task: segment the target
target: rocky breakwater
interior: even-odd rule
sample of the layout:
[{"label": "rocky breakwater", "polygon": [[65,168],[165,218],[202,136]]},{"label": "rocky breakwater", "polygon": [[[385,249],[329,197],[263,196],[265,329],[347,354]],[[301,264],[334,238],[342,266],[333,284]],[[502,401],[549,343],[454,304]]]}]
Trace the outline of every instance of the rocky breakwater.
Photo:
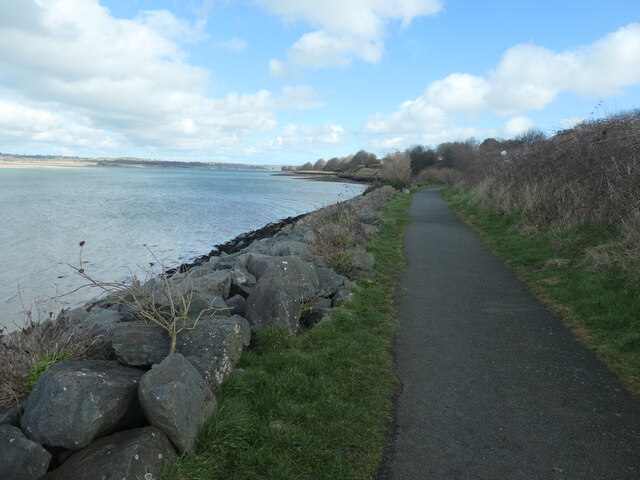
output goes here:
[{"label": "rocky breakwater", "polygon": [[[116,292],[61,315],[75,333],[95,335],[102,343],[105,358],[60,362],[47,369],[24,401],[0,412],[0,478],[6,480],[152,479],[157,477],[164,463],[193,448],[197,431],[205,420],[217,412],[216,394],[231,375],[242,373],[234,370],[244,348],[250,347],[252,331],[277,327],[296,334],[330,318],[331,312],[350,296],[351,280],[368,274],[374,259],[358,244],[377,232],[382,216],[375,210],[395,192],[389,188],[384,188],[283,224],[267,237],[241,236],[242,248],[226,248],[233,253],[213,253],[189,269]],[[342,227],[349,221],[359,237],[346,242],[347,250],[334,253],[343,262],[347,258],[349,278],[329,268],[332,256],[322,254],[323,232],[337,230],[330,225]],[[167,318],[183,329],[176,334],[174,351],[171,355],[171,328],[167,328]],[[160,315],[169,311],[164,327],[149,321],[148,312]]]}]

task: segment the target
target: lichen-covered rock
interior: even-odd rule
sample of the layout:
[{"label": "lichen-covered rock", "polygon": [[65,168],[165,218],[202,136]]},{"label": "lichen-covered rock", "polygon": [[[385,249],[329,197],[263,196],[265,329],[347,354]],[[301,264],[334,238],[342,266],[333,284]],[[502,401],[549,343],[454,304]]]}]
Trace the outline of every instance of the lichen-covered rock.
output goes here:
[{"label": "lichen-covered rock", "polygon": [[85,448],[74,453],[62,466],[45,476],[43,480],[119,480],[123,479],[132,480],[156,480],[165,462],[172,462],[177,456],[175,450],[164,433],[155,427],[145,427],[121,432],[98,439]]},{"label": "lichen-covered rock", "polygon": [[320,284],[314,266],[309,263],[302,261],[299,257],[293,256],[288,256],[284,257],[269,257],[271,260],[267,263],[267,267],[261,276],[258,284],[272,283],[276,283],[292,297],[300,301],[304,300],[317,294],[320,288]]},{"label": "lichen-covered rock", "polygon": [[243,349],[243,329],[240,317],[235,316],[229,317],[214,315],[201,318],[195,329],[182,332],[178,338],[175,350],[185,356],[209,383],[216,392],[232,372],[235,365],[239,360]]},{"label": "lichen-covered rock", "polygon": [[11,425],[0,425],[0,479],[5,480],[36,480],[41,478],[46,474],[52,455],[40,445],[26,438],[21,430]]},{"label": "lichen-covered rock", "polygon": [[159,364],[154,366],[141,378],[138,393],[139,399],[146,416],[150,423],[164,432],[179,452],[191,451],[199,428],[209,416],[217,412],[217,404],[211,388],[200,374],[183,355],[177,353],[167,357]]},{"label": "lichen-covered rock", "polygon": [[143,371],[122,366],[115,361],[93,360],[61,362],[50,367],[42,376],[24,403],[24,414],[21,419],[22,429],[29,438],[43,445],[56,446],[77,450],[89,444],[94,438],[107,434],[116,429],[140,421],[141,414],[137,400],[138,383]]},{"label": "lichen-covered rock", "polygon": [[284,328],[292,333],[296,333],[299,327],[298,323],[301,311],[301,301],[288,293],[285,289],[285,285],[279,281],[265,282],[261,281],[247,299],[247,303],[246,318],[249,322],[253,331],[274,327]]}]

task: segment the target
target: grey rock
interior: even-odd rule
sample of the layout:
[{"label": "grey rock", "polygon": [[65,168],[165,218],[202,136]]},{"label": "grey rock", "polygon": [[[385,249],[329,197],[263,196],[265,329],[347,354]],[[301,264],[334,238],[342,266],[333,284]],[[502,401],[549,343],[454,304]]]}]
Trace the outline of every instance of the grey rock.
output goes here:
[{"label": "grey rock", "polygon": [[355,215],[358,222],[365,224],[374,225],[379,225],[382,221],[382,215],[380,212],[376,211],[366,208],[360,208],[355,211]]},{"label": "grey rock", "polygon": [[268,252],[269,255],[276,256],[289,256],[296,255],[302,258],[306,257],[308,254],[308,247],[306,243],[300,241],[284,239],[279,241],[272,246]]},{"label": "grey rock", "polygon": [[246,317],[250,324],[253,331],[274,327],[284,328],[293,333],[298,332],[298,322],[301,311],[301,302],[289,294],[281,283],[277,282],[260,282],[253,293],[247,298],[247,308]]},{"label": "grey rock", "polygon": [[257,281],[256,277],[252,274],[247,271],[246,267],[236,265],[231,269],[232,277],[232,289],[237,290],[243,291],[247,291],[256,285]]},{"label": "grey rock", "polygon": [[22,431],[17,427],[10,425],[0,425],[0,478],[4,480],[36,480],[41,478],[46,474],[52,455],[39,444],[26,438]]},{"label": "grey rock", "polygon": [[95,438],[139,420],[137,397],[138,382],[143,372],[137,369],[124,367],[113,361],[95,360],[61,362],[52,366],[43,374],[28,397],[24,405],[24,414],[21,420],[22,429],[29,438],[41,444],[77,450],[87,445]]},{"label": "grey rock", "polygon": [[337,273],[332,269],[324,267],[316,267],[315,271],[319,281],[319,291],[326,296],[333,296],[339,289],[343,287],[347,278]]},{"label": "grey rock", "polygon": [[112,343],[116,358],[125,365],[138,367],[147,366],[159,363],[167,356],[170,346],[170,340],[169,336],[165,330],[157,325],[140,322],[131,322],[119,326],[114,333]]},{"label": "grey rock", "polygon": [[259,280],[262,275],[264,275],[274,260],[273,257],[264,254],[258,253],[250,253],[246,258],[246,265],[247,271]]},{"label": "grey rock", "polygon": [[320,288],[320,284],[314,267],[310,264],[303,261],[298,256],[285,256],[283,257],[270,257],[271,259],[266,270],[260,278],[259,283],[276,283],[292,297],[300,301],[304,300],[317,294]]},{"label": "grey rock", "polygon": [[124,317],[120,312],[109,309],[97,308],[93,308],[84,319],[78,322],[71,330],[73,332],[77,334],[81,334],[89,330],[96,335],[109,335],[114,325],[122,321]]},{"label": "grey rock", "polygon": [[141,378],[138,393],[139,399],[146,416],[150,423],[164,432],[179,452],[190,451],[194,444],[199,427],[205,422],[208,417],[217,411],[217,403],[211,388],[200,374],[183,355],[177,353],[167,357],[159,364],[154,366]]},{"label": "grey rock", "polygon": [[23,412],[21,404],[17,404],[0,410],[0,425],[10,425],[18,427],[20,426],[20,419]]},{"label": "grey rock", "polygon": [[230,272],[226,270],[211,270],[205,275],[195,278],[187,278],[176,286],[176,290],[180,295],[184,296],[188,295],[191,291],[210,294],[219,296],[223,298],[228,298],[230,288],[232,281],[232,276]]},{"label": "grey rock", "polygon": [[89,317],[89,312],[84,308],[81,307],[61,312],[61,314],[69,323],[73,324],[77,324],[84,320],[88,315]]},{"label": "grey rock", "polygon": [[311,306],[312,307],[327,308],[331,308],[332,306],[332,301],[330,298],[320,297],[315,300]]},{"label": "grey rock", "polygon": [[230,314],[235,315],[244,316],[246,313],[247,303],[245,299],[242,295],[238,294],[229,298],[226,303],[230,308]]},{"label": "grey rock", "polygon": [[230,316],[230,309],[223,298],[220,296],[207,293],[193,292],[191,299],[191,303],[188,310],[188,315],[193,318],[197,318],[200,315],[213,315],[211,314]]},{"label": "grey rock", "polygon": [[145,427],[116,433],[107,437],[100,438],[87,447],[75,453],[60,467],[47,475],[43,480],[110,480],[157,479],[164,463],[173,461],[177,456],[173,447],[165,434],[155,427]]},{"label": "grey rock", "polygon": [[229,317],[213,315],[201,318],[195,329],[182,332],[179,336],[176,346],[176,352],[183,354],[209,383],[216,392],[231,373],[235,365],[240,358],[243,348],[242,322],[238,316]]},{"label": "grey rock", "polygon": [[241,330],[242,342],[245,347],[249,346],[251,341],[251,326],[249,322],[243,317],[238,315],[234,315],[233,318],[239,322]]},{"label": "grey rock", "polygon": [[343,302],[352,298],[353,294],[349,289],[345,288],[342,288],[338,290],[338,292],[333,296],[332,301],[332,307],[339,307]]}]

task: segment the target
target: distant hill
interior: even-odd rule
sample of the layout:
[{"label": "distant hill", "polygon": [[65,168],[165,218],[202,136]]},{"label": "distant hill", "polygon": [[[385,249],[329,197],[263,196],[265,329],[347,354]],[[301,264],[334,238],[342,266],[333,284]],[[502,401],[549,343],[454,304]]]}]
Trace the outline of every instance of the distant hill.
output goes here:
[{"label": "distant hill", "polygon": [[65,156],[35,155],[26,155],[6,154],[0,153],[0,162],[5,163],[42,165],[91,166],[105,166],[155,168],[192,168],[215,169],[252,170],[280,170],[281,166],[265,165],[257,165],[238,163],[214,162],[192,162],[170,161],[124,157],[114,158],[88,158]]}]

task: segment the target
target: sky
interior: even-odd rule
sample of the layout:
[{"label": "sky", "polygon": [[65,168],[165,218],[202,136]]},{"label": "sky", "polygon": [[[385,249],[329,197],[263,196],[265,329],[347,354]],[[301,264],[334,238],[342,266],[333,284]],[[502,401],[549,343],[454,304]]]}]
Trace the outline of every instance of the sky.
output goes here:
[{"label": "sky", "polygon": [[349,154],[364,149],[380,156],[418,144],[434,147],[443,142],[469,139],[510,138],[536,127],[549,135],[582,121],[640,108],[640,1],[539,0],[534,2],[459,0],[0,0],[0,153],[102,157],[134,157],[173,160],[292,165]]}]

